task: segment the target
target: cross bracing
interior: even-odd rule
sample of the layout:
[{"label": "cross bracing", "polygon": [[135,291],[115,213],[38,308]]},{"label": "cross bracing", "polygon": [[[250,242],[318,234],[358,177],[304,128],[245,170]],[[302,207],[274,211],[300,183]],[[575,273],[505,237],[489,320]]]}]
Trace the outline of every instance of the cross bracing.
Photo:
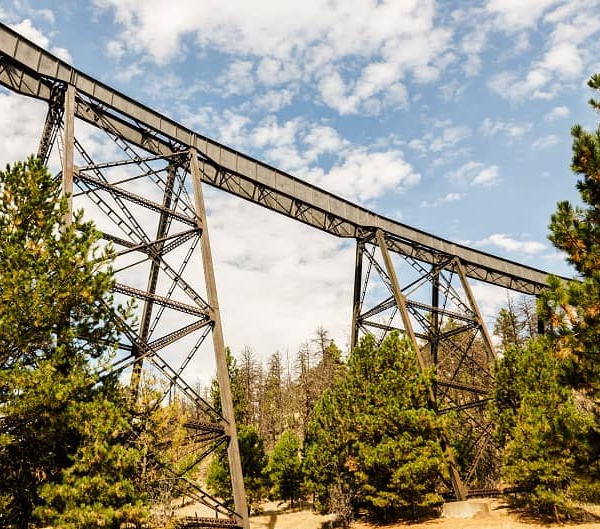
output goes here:
[{"label": "cross bracing", "polygon": [[[457,417],[442,441],[446,451],[454,491],[459,500],[467,497],[469,488],[485,489],[493,485],[497,468],[486,405],[493,389],[493,346],[468,279],[481,281],[535,296],[546,286],[547,273],[448,241],[374,213],[206,137],[183,126],[68,65],[0,23],[0,83],[12,91],[47,102],[48,110],[37,155],[47,163],[53,151],[61,159],[63,190],[95,217],[104,240],[114,247],[115,293],[117,300],[136,299],[138,306],[137,327],[123,323],[122,342],[114,369],[130,370],[131,386],[138,389],[144,364],[169,381],[165,396],[174,388],[193,403],[200,417],[189,424],[191,438],[206,444],[200,451],[201,458],[221,443],[228,442],[236,511],[229,510],[182,475],[172,476],[174,489],[178,487],[243,526],[248,526],[238,449],[201,182],[338,237],[357,240],[352,331],[352,344],[366,331],[382,337],[393,328],[407,336],[416,351],[420,367],[436,371],[436,382],[428,401],[440,413]],[[185,380],[185,372],[211,333],[224,412],[215,411]],[[102,159],[74,132],[75,122],[103,134],[113,147],[109,159]],[[461,444],[457,455],[450,445]]]}]

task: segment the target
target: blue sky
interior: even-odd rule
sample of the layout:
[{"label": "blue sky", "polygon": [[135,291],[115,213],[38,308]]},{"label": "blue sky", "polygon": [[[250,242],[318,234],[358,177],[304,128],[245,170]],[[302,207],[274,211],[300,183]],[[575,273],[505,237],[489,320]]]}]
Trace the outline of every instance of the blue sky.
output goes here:
[{"label": "blue sky", "polygon": [[[570,127],[576,122],[595,129],[598,117],[586,106],[591,93],[585,84],[591,73],[600,72],[600,2],[585,0],[491,0],[463,2],[345,0],[257,1],[96,0],[91,2],[0,1],[0,19],[86,72],[204,134],[388,216],[443,237],[552,272],[571,274],[547,239],[547,226],[558,199],[578,200],[570,170]],[[277,349],[293,353],[319,324],[326,327],[343,347],[347,341],[351,304],[353,246],[213,191],[206,194],[227,338],[236,351],[247,344],[267,355]],[[32,111],[4,91],[0,95],[0,135],[4,136],[2,164],[35,150],[41,123],[32,123]],[[506,293],[477,285],[483,308],[489,318],[506,298]],[[14,124],[27,115],[29,122],[17,128]]]}]

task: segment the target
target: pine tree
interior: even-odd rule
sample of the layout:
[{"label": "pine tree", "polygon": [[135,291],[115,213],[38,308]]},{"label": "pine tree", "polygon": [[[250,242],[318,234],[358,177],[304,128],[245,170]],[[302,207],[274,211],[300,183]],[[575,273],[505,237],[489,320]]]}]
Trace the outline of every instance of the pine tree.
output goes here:
[{"label": "pine tree", "polygon": [[277,442],[270,456],[267,472],[273,485],[273,489],[276,497],[283,500],[290,500],[292,508],[295,500],[302,495],[302,486],[304,479],[302,467],[302,462],[300,458],[300,441],[297,435],[293,431],[285,430]]},{"label": "pine tree", "polygon": [[[267,465],[267,456],[264,449],[264,444],[257,431],[253,426],[239,425],[238,432],[238,439],[244,478],[244,482],[249,508],[256,502],[261,500],[265,495],[267,484],[265,473]],[[233,505],[233,498],[227,452],[225,447],[220,447],[216,452],[209,466],[207,477],[207,483],[211,491],[222,499],[228,504]]]},{"label": "pine tree", "polygon": [[379,347],[372,336],[366,335],[350,355],[347,374],[322,396],[312,415],[307,439],[306,460],[309,487],[315,494],[319,507],[324,508],[331,506],[331,494],[340,483],[344,484],[343,494],[349,496],[355,508],[361,506],[383,519],[395,516],[414,518],[440,504],[442,499],[438,492],[443,485],[446,467],[439,442],[441,423],[434,411],[428,408],[427,391],[432,382],[430,373],[419,372],[414,351],[408,341],[400,340],[397,333],[391,333]]},{"label": "pine tree", "polygon": [[[226,348],[226,355],[236,422],[238,430],[238,440],[247,499],[250,507],[254,501],[259,501],[263,497],[266,487],[264,475],[264,470],[267,464],[267,458],[264,447],[264,442],[255,426],[244,421],[250,417],[252,404],[248,399],[250,395],[248,387],[248,373],[244,368],[240,368],[230,349]],[[207,478],[207,483],[210,490],[228,505],[233,505],[233,496],[227,450],[225,445],[221,445],[215,452],[208,469]],[[216,410],[221,410],[218,382],[214,378],[210,391],[211,403]]]},{"label": "pine tree", "polygon": [[[589,432],[582,453],[582,461],[577,470],[580,480],[587,480],[591,498],[597,501],[600,496],[600,396],[600,284],[600,126],[594,131],[587,131],[577,124],[571,131],[573,142],[572,171],[579,177],[576,184],[582,200],[582,205],[577,206],[565,201],[560,202],[550,222],[550,239],[557,248],[565,252],[568,260],[578,273],[578,281],[564,283],[557,278],[551,278],[548,291],[542,297],[540,305],[540,316],[547,326],[555,347],[566,365],[564,376],[565,382],[576,391],[581,407],[593,416],[594,426]],[[595,92],[600,92],[600,74],[595,74],[587,83]],[[592,98],[589,103],[596,111],[600,110],[600,103]]]},{"label": "pine tree", "polygon": [[105,527],[117,529],[129,523],[137,525],[148,517],[148,509],[145,503],[145,495],[140,489],[141,452],[130,446],[131,434],[131,417],[122,412],[129,405],[121,389],[115,384],[113,388],[104,387],[101,392],[87,402],[79,402],[71,407],[72,422],[80,425],[78,433],[80,437],[79,447],[72,457],[72,464],[63,470],[61,478],[57,483],[46,483],[40,489],[40,496],[45,502],[35,510],[37,517],[56,527],[73,528],[85,527],[90,529]]},{"label": "pine tree", "polygon": [[579,409],[571,388],[563,384],[564,364],[547,338],[541,337],[530,342],[526,347],[510,349],[497,367],[494,416],[499,444],[504,446],[503,458],[504,462],[503,477],[509,483],[525,492],[519,498],[533,512],[543,515],[571,517],[574,513],[572,489],[579,478],[581,463],[586,450],[585,439],[591,426],[589,415]]},{"label": "pine tree", "polygon": [[[137,522],[145,516],[140,493],[131,477],[141,454],[134,448],[123,444],[128,416],[115,377],[100,380],[95,374],[109,359],[118,337],[117,319],[121,314],[114,308],[110,292],[113,277],[105,265],[108,254],[96,251],[99,235],[91,223],[83,223],[79,212],[69,227],[62,222],[68,205],[60,195],[60,186],[38,160],[31,158],[25,163],[17,163],[0,172],[0,409],[0,509],[2,526],[27,527],[36,517],[43,521],[56,520],[69,511],[71,520],[84,515],[88,506],[66,502],[66,498],[79,498],[87,486],[102,509],[88,527],[118,527],[121,522]],[[78,479],[85,475],[85,484]]]},{"label": "pine tree", "polygon": [[[562,251],[578,273],[577,281],[564,282],[553,275],[549,278],[547,290],[539,297],[538,314],[545,326],[546,336],[531,342],[526,347],[510,350],[497,368],[495,414],[499,421],[498,438],[505,443],[505,479],[527,491],[523,498],[530,508],[539,513],[553,515],[557,518],[574,515],[573,499],[597,500],[600,496],[600,415],[598,405],[600,394],[600,241],[600,129],[590,133],[577,124],[572,128],[573,146],[572,171],[581,177],[576,183],[584,205],[573,205],[567,201],[561,201],[551,218],[549,239]],[[591,88],[600,91],[600,75],[595,75],[588,83]],[[600,110],[600,103],[591,99],[591,106]]]},{"label": "pine tree", "polygon": [[[581,177],[576,184],[583,202],[583,206],[575,206],[567,201],[558,202],[557,210],[551,217],[549,238],[557,248],[565,252],[568,262],[573,265],[579,276],[579,280],[565,284],[555,277],[551,278],[549,291],[542,297],[541,316],[555,337],[562,354],[569,359],[571,371],[569,381],[573,386],[584,390],[597,401],[600,394],[600,343],[598,336],[600,328],[600,126],[595,132],[588,132],[579,125],[572,127],[573,146],[572,171]],[[596,91],[600,91],[600,75],[594,75],[587,84]],[[599,103],[593,99],[589,102],[595,109],[600,109]]]},{"label": "pine tree", "polygon": [[[228,346],[226,349],[226,358],[228,373],[230,381],[233,405],[236,424],[245,424],[244,418],[248,416],[250,404],[247,399],[247,394],[246,387],[236,360]],[[210,389],[210,398],[212,406],[221,413],[221,402],[218,381],[215,377],[212,381]]]},{"label": "pine tree", "polygon": [[283,365],[280,352],[276,352],[268,359],[266,372],[263,379],[263,388],[260,399],[261,419],[259,431],[267,449],[268,450],[272,448],[285,428],[286,415],[284,406],[286,389],[284,385],[285,374],[283,369]]}]

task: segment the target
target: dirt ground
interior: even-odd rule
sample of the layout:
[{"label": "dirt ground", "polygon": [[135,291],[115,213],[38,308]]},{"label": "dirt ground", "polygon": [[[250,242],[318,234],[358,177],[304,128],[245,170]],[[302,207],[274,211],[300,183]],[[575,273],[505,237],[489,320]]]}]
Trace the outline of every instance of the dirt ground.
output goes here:
[{"label": "dirt ground", "polygon": [[[439,518],[420,523],[400,523],[384,525],[373,525],[359,521],[352,524],[352,529],[548,529],[555,528],[568,529],[600,529],[600,522],[568,524],[544,524],[537,521],[525,519],[502,502],[495,500],[485,500],[489,505],[489,512],[479,513],[470,519],[446,518]],[[292,512],[281,511],[276,505],[266,506],[263,515],[251,517],[251,529],[325,529],[329,524],[330,516],[322,516],[307,510]],[[588,509],[596,516],[600,516],[600,507],[595,506]]]}]

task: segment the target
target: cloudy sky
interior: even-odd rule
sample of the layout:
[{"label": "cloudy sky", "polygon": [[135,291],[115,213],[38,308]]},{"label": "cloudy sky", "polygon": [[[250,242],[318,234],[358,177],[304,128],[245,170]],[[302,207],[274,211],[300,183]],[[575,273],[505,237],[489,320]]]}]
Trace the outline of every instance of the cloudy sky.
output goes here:
[{"label": "cloudy sky", "polygon": [[[577,200],[570,166],[570,129],[575,122],[594,128],[599,118],[587,108],[587,77],[600,70],[600,2],[593,0],[488,0],[463,2],[347,0],[253,0],[111,0],[47,2],[0,0],[0,19],[89,74],[198,131],[387,216],[435,234],[545,270],[567,275],[571,273],[547,240],[547,223],[558,199]],[[227,342],[237,351],[248,344],[263,357],[277,350],[293,352],[322,324],[343,348],[349,333],[354,246],[217,192],[211,191],[206,198]],[[21,158],[36,149],[45,109],[0,91],[0,164]],[[481,303],[488,317],[499,307],[506,294],[478,284]]]}]

